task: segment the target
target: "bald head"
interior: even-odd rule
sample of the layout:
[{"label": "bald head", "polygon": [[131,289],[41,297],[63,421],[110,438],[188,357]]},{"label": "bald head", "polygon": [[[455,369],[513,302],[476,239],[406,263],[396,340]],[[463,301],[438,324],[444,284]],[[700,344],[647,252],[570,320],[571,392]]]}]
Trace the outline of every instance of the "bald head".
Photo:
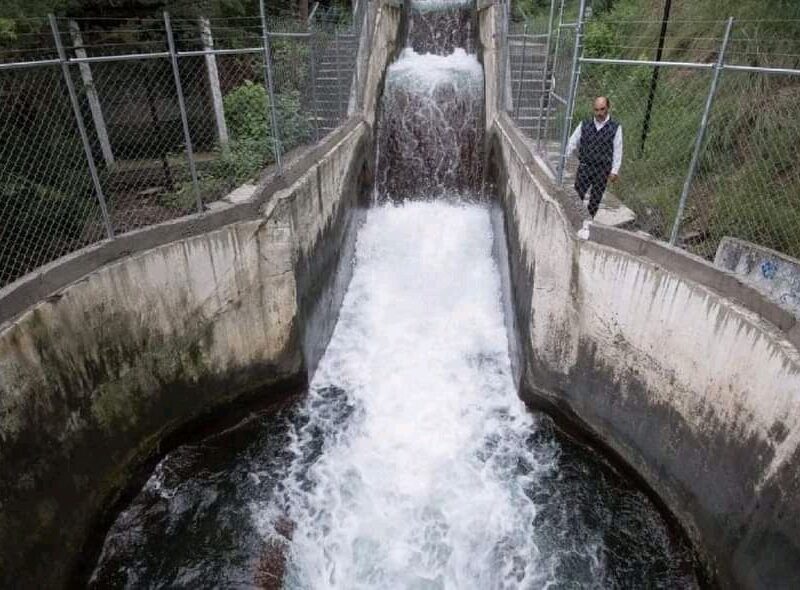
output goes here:
[{"label": "bald head", "polygon": [[609,113],[610,103],[607,97],[599,96],[594,99],[593,105],[593,109],[595,120],[601,122],[605,120]]}]

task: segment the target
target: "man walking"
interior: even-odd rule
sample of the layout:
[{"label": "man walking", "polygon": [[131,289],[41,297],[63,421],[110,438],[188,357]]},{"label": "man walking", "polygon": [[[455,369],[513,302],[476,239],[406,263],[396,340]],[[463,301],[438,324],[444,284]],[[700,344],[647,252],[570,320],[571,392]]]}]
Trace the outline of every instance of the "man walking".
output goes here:
[{"label": "man walking", "polygon": [[594,218],[598,210],[608,181],[617,182],[621,164],[623,143],[621,126],[609,116],[610,103],[607,97],[596,97],[593,103],[594,117],[581,122],[570,137],[566,152],[567,158],[578,148],[579,165],[576,176],[575,188],[580,199],[584,201],[587,191],[590,191],[588,213]]}]

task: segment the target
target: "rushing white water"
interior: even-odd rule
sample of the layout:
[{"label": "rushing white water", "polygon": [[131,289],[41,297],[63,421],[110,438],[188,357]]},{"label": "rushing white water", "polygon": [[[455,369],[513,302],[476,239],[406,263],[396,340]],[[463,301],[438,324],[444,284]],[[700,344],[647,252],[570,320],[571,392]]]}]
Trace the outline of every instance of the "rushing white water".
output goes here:
[{"label": "rushing white water", "polygon": [[476,37],[474,30],[474,12],[464,3],[424,3],[414,4],[408,18],[408,29],[406,45],[421,53],[431,53],[441,55],[452,53],[456,48],[461,48],[470,53],[474,52]]},{"label": "rushing white water", "polygon": [[284,585],[290,588],[466,588],[541,587],[550,578],[554,563],[540,552],[533,524],[536,508],[526,493],[537,477],[551,469],[557,448],[549,444],[530,450],[525,443],[536,420],[517,397],[511,376],[497,270],[491,256],[492,236],[488,211],[480,205],[450,205],[439,202],[410,202],[404,205],[387,205],[371,210],[358,238],[355,271],[332,339],[315,375],[306,407],[307,424],[298,430],[294,446],[295,459],[286,485],[285,506],[253,507],[265,533],[280,515],[288,515],[294,527]]},{"label": "rushing white water", "polygon": [[395,200],[440,197],[452,190],[464,191],[478,188],[482,178],[483,102],[483,70],[475,56],[458,49],[449,55],[419,54],[407,48],[398,60],[389,67],[379,124],[377,192],[384,197]]},{"label": "rushing white water", "polygon": [[411,5],[414,9],[421,11],[437,11],[448,10],[458,8],[467,8],[475,4],[475,0],[412,0]]},{"label": "rushing white water", "polygon": [[475,55],[466,53],[464,49],[456,49],[449,55],[444,56],[427,53],[417,53],[413,48],[405,48],[397,60],[390,65],[387,72],[387,80],[390,85],[405,86],[419,94],[433,95],[435,90],[446,84],[458,91],[473,94],[476,88],[482,92],[483,80],[483,69]]}]

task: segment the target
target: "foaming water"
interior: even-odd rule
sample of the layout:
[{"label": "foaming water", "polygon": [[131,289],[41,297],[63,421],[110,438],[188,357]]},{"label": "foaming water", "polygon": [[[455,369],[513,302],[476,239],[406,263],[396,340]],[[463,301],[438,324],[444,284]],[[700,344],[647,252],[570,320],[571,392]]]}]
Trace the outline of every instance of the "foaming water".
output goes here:
[{"label": "foaming water", "polygon": [[401,206],[388,205],[372,210],[358,238],[355,271],[331,342],[313,380],[307,405],[308,423],[298,431],[293,447],[296,457],[286,489],[285,506],[259,507],[254,513],[267,523],[286,513],[294,525],[286,582],[290,588],[457,588],[542,587],[554,569],[551,557],[539,551],[534,523],[537,508],[525,491],[543,472],[551,471],[557,449],[553,444],[525,445],[536,421],[517,398],[513,384],[501,306],[499,277],[491,256],[492,236],[488,210],[478,205],[449,205],[439,202],[411,202]]},{"label": "foaming water", "polygon": [[475,56],[458,49],[447,56],[420,54],[407,48],[398,60],[389,66],[378,132],[378,174],[376,183],[377,193],[389,199],[399,201],[409,198],[437,198],[454,190],[463,191],[478,188],[482,178],[483,98],[483,69]]},{"label": "foaming water", "polygon": [[483,83],[483,68],[474,54],[469,54],[462,48],[455,49],[447,56],[428,53],[419,53],[413,49],[406,48],[397,61],[393,62],[388,69],[388,83],[400,86],[415,86],[415,90],[421,94],[434,95],[436,89],[440,88],[444,84],[454,84],[457,88],[465,91],[477,87],[481,87]]},{"label": "foaming water", "polygon": [[514,389],[502,312],[499,276],[491,255],[493,238],[488,209],[474,195],[482,179],[483,71],[476,57],[461,49],[442,51],[457,42],[458,34],[437,24],[466,14],[447,10],[472,3],[414,0],[417,47],[448,55],[423,54],[408,48],[388,70],[379,128],[376,190],[385,204],[372,209],[358,235],[354,272],[331,340],[304,399],[196,445],[181,447],[164,458],[132,504],[119,517],[110,530],[90,585],[99,588],[225,588],[362,589],[697,587],[691,550],[673,531],[645,497],[597,455],[560,434],[546,415],[527,412]]},{"label": "foaming water", "polygon": [[448,10],[458,8],[470,8],[475,4],[475,0],[412,0],[411,4],[412,8],[422,11],[435,11]]},{"label": "foaming water", "polygon": [[497,270],[491,256],[492,238],[489,210],[481,205],[415,201],[400,205],[387,204],[371,210],[358,235],[354,273],[331,341],[305,398],[198,444],[179,448],[163,460],[132,504],[121,514],[110,531],[90,586],[97,588],[282,588],[312,590],[327,588],[469,589],[474,588],[697,588],[692,551],[668,526],[646,497],[591,451],[560,435],[547,416],[526,411],[512,383]]},{"label": "foaming water", "polygon": [[473,53],[475,43],[473,2],[467,1],[430,1],[415,0],[411,4],[407,45],[420,53],[448,54],[457,48],[462,48]]}]

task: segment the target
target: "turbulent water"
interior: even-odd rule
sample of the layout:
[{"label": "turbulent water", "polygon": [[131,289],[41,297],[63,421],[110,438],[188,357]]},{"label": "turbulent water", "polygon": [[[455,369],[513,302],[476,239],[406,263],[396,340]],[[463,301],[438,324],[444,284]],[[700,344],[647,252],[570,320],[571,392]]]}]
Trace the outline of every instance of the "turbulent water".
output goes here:
[{"label": "turbulent water", "polygon": [[465,191],[479,187],[482,177],[483,105],[483,69],[475,56],[458,49],[449,55],[419,54],[408,47],[398,60],[389,67],[379,123],[377,190],[382,198],[400,201],[411,198],[436,198],[458,191]]},{"label": "turbulent water", "polygon": [[669,529],[648,500],[590,452],[558,436],[548,418],[527,412],[512,383],[489,213],[484,205],[413,202],[372,208],[358,236],[354,273],[331,341],[306,396],[279,413],[196,446],[181,449],[163,461],[133,505],[123,513],[109,535],[93,584],[97,587],[222,587],[379,589],[694,587],[691,551],[671,537]]},{"label": "turbulent water", "polygon": [[408,44],[420,53],[429,53],[445,55],[459,48],[463,49],[470,53],[474,52],[474,39],[472,2],[466,1],[449,2],[416,0],[412,4],[412,9],[409,21]]},{"label": "turbulent water", "polygon": [[[437,28],[469,14],[452,8],[468,2],[415,1],[410,46],[389,69],[378,132],[376,202],[358,233],[352,278],[331,340],[305,395],[226,432],[168,454],[109,532],[90,585],[97,588],[254,588],[327,589],[684,588],[697,587],[692,551],[647,499],[599,456],[560,433],[546,415],[529,412],[519,399],[512,378],[497,262],[492,256],[494,237],[487,198],[476,196],[481,185],[483,70],[475,55],[453,46],[456,32]],[[435,12],[446,4],[447,16]]]},{"label": "turbulent water", "polygon": [[[497,275],[491,256],[492,238],[488,212],[476,206],[455,206],[438,203],[415,203],[375,209],[359,236],[355,272],[331,343],[312,382],[309,426],[300,432],[294,449],[298,459],[289,486],[286,511],[295,524],[287,582],[302,588],[454,588],[541,584],[550,570],[547,557],[538,555],[533,524],[536,508],[524,491],[539,470],[550,468],[553,448],[526,449],[525,440],[535,422],[517,398],[511,377]],[[516,474],[521,464],[530,472]],[[325,445],[317,457],[319,440]]]}]

